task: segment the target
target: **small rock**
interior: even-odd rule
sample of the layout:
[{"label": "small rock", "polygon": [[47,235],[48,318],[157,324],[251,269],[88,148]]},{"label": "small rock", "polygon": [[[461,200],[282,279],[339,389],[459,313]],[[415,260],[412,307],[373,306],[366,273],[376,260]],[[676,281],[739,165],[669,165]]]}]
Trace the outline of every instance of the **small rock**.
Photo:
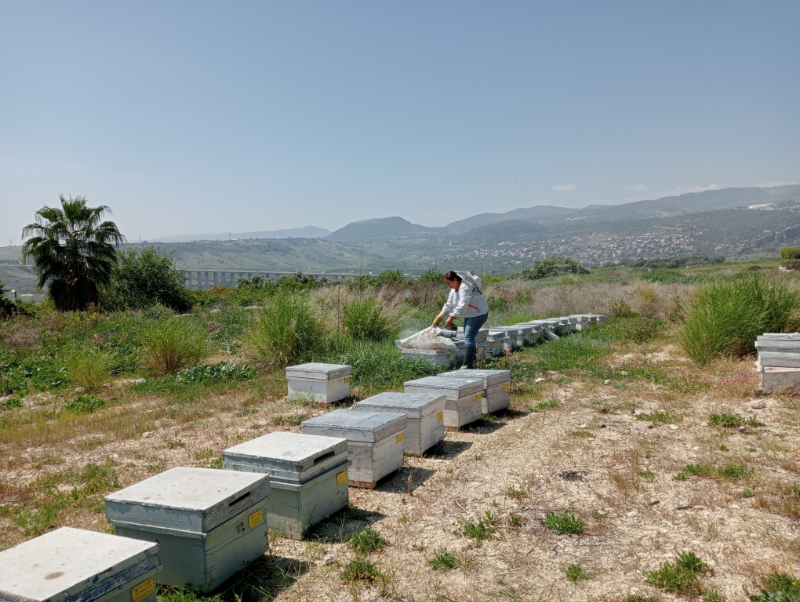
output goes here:
[{"label": "small rock", "polygon": [[767,404],[766,405],[766,400],[760,399],[754,401],[750,403],[750,408],[755,410],[760,409],[765,409]]},{"label": "small rock", "polygon": [[744,432],[746,431],[746,427],[745,426],[742,426],[738,427],[738,429],[740,432]]},{"label": "small rock", "polygon": [[146,379],[144,378],[138,378],[136,379],[132,379],[131,382],[135,384],[137,384],[145,382]]},{"label": "small rock", "polygon": [[636,510],[634,510],[627,513],[627,516],[630,517],[638,515],[638,511]]},{"label": "small rock", "polygon": [[692,448],[692,451],[697,451],[700,449],[698,448],[700,447],[696,446]]},{"label": "small rock", "polygon": [[738,509],[741,507],[737,504],[732,504],[731,503],[730,508],[734,509]]},{"label": "small rock", "polygon": [[74,390],[75,393],[83,393],[85,390],[85,388],[80,386],[78,388],[77,386]]},{"label": "small rock", "polygon": [[335,559],[336,558],[332,555],[327,555],[329,556],[325,556],[324,560],[324,564],[327,565],[332,563]]},{"label": "small rock", "polygon": [[151,431],[150,432],[146,432],[142,433],[141,437],[144,438],[149,438],[153,436],[155,432]]},{"label": "small rock", "polygon": [[609,379],[606,379],[604,382],[605,385],[609,385],[613,382]]},{"label": "small rock", "polygon": [[535,383],[540,383],[545,382],[546,379],[542,377],[539,377],[534,380]]},{"label": "small rock", "polygon": [[671,424],[670,426],[669,424],[669,429],[674,430],[678,430],[679,427],[677,425]]},{"label": "small rock", "polygon": [[578,428],[584,429],[587,428],[587,424],[582,424],[581,426],[580,424]]},{"label": "small rock", "polygon": [[574,411],[573,412],[572,410],[571,415],[575,415],[578,413]]},{"label": "small rock", "polygon": [[626,371],[620,371],[620,375],[627,376],[628,374],[628,372]]}]

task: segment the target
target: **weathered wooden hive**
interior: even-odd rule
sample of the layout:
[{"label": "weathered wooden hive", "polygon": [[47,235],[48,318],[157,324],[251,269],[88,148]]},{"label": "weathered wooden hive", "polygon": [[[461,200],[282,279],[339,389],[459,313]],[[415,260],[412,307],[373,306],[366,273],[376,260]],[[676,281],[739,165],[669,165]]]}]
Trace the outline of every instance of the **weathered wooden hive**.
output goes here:
[{"label": "weathered wooden hive", "polygon": [[351,462],[349,470],[349,484],[358,487],[373,488],[380,479],[402,467],[403,461],[403,447],[407,420],[405,414],[399,413],[353,410],[336,410],[310,419],[301,423],[301,431],[306,434],[345,438],[348,443],[348,456]]},{"label": "weathered wooden hive", "polygon": [[294,539],[302,539],[309,528],[347,506],[349,502],[348,473],[348,442],[341,438],[283,432],[274,432],[230,448],[223,451],[223,469],[269,475],[271,490],[266,506],[268,528],[275,533]]},{"label": "weathered wooden hive", "polygon": [[415,350],[401,349],[403,357],[414,358],[419,358],[429,362],[436,366],[449,367],[458,355],[448,352],[450,351],[427,350]]},{"label": "weathered wooden hive", "polygon": [[756,368],[761,378],[760,389],[767,392],[790,393],[800,393],[800,333],[767,333],[757,337],[756,346],[758,353]]},{"label": "weathered wooden hive", "polygon": [[446,399],[444,413],[444,425],[446,429],[456,430],[481,418],[481,404],[483,388],[483,379],[477,378],[453,378],[438,376],[431,376],[403,383],[405,392],[444,395]]},{"label": "weathered wooden hive", "polygon": [[510,393],[511,375],[510,370],[495,370],[466,369],[442,373],[439,377],[479,379],[483,379],[483,391],[481,397],[481,410],[484,415],[507,409],[510,405]]},{"label": "weathered wooden hive", "polygon": [[201,468],[177,467],[107,496],[105,500],[106,515],[117,535],[159,543],[163,569],[158,582],[181,587],[188,586],[203,592],[211,591],[249,563],[264,554],[268,548],[267,506],[270,488],[268,475]]},{"label": "weathered wooden hive", "polygon": [[428,449],[444,439],[444,422],[445,396],[440,394],[432,394],[385,392],[356,403],[357,410],[399,413],[405,413],[407,421],[405,435],[403,443],[405,453],[414,456],[420,456]]},{"label": "weathered wooden hive", "polygon": [[318,402],[329,403],[341,400],[349,396],[350,392],[350,379],[352,375],[352,366],[320,363],[309,363],[285,368],[288,384],[289,397],[302,397],[309,396]]},{"label": "weathered wooden hive", "polygon": [[158,544],[143,542],[108,534],[63,527],[0,552],[0,601],[10,602],[156,602],[156,575],[161,569]]}]

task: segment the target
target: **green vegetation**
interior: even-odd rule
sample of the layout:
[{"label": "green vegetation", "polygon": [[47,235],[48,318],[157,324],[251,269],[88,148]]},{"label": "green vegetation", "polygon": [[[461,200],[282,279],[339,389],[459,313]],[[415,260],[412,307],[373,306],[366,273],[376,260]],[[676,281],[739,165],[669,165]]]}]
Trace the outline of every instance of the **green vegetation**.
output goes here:
[{"label": "green vegetation", "polygon": [[747,465],[732,464],[725,466],[717,466],[704,463],[686,465],[679,474],[698,476],[712,478],[745,478],[751,476],[753,472]]},{"label": "green vegetation", "polygon": [[589,274],[589,270],[584,267],[579,261],[568,257],[560,256],[552,256],[542,260],[535,260],[532,268],[526,268],[522,270],[522,277],[531,280],[536,280],[551,277],[555,277],[570,274]]},{"label": "green vegetation", "polygon": [[101,221],[104,214],[110,211],[105,204],[94,208],[86,206],[86,199],[79,197],[67,199],[60,196],[61,208],[44,207],[36,212],[36,221],[23,229],[22,236],[27,239],[23,246],[23,262],[33,259],[37,279],[37,289],[45,289],[59,311],[84,310],[91,306],[97,307],[99,300],[98,287],[110,284],[112,272],[117,260],[115,246],[123,242],[124,238],[112,221]]},{"label": "green vegetation", "polygon": [[515,486],[511,486],[507,488],[506,493],[507,496],[513,499],[521,499],[527,495],[526,491],[522,488],[516,488]]},{"label": "green vegetation", "polygon": [[647,582],[670,592],[674,592],[683,595],[697,595],[701,593],[697,581],[697,577],[709,571],[709,567],[692,552],[687,553],[679,553],[673,562],[664,563],[659,569],[648,574]]},{"label": "green vegetation", "polygon": [[715,426],[733,428],[745,425],[757,427],[764,426],[764,424],[754,418],[745,419],[738,414],[734,415],[725,413],[717,414],[713,413],[709,415],[709,422]]},{"label": "green vegetation", "polygon": [[784,247],[780,249],[780,258],[783,260],[796,260],[800,259],[800,247]]},{"label": "green vegetation", "polygon": [[79,396],[72,400],[62,404],[62,409],[68,411],[75,413],[91,413],[107,405],[106,400],[92,396]]},{"label": "green vegetation", "polygon": [[553,530],[559,533],[567,535],[584,533],[585,527],[584,522],[570,511],[566,510],[559,513],[548,513],[543,521],[541,521],[542,526]]},{"label": "green vegetation", "polygon": [[444,548],[436,551],[435,556],[427,561],[431,568],[436,571],[442,571],[454,569],[463,566],[468,566],[469,562],[468,558],[462,554],[455,554]]},{"label": "green vegetation", "polygon": [[785,283],[755,273],[734,278],[718,278],[702,286],[694,296],[685,318],[678,340],[688,355],[698,363],[705,364],[716,357],[729,356],[744,356],[755,352],[754,343],[757,336],[766,332],[782,332],[793,327],[793,315],[798,307],[798,294]]},{"label": "green vegetation", "polygon": [[21,313],[23,311],[23,307],[14,300],[10,299],[8,295],[12,295],[11,291],[5,287],[2,281],[0,281],[0,320],[7,318],[15,314]]},{"label": "green vegetation", "polygon": [[579,564],[571,564],[566,570],[566,576],[569,581],[576,582],[580,580],[588,579],[589,577],[583,570]]},{"label": "green vegetation", "polygon": [[469,522],[464,524],[462,534],[467,537],[475,539],[479,541],[494,539],[497,531],[495,525],[497,519],[491,511],[486,511],[483,516],[474,522]]},{"label": "green vegetation", "polygon": [[176,380],[186,382],[208,384],[222,382],[233,382],[251,379],[255,377],[255,371],[249,366],[245,365],[229,364],[224,362],[220,362],[215,364],[197,364],[190,369],[182,372],[175,376]]},{"label": "green vegetation", "polygon": [[111,379],[111,371],[108,358],[102,351],[98,352],[87,348],[80,348],[66,360],[66,372],[72,382],[90,392],[95,392],[104,384],[108,383]]},{"label": "green vegetation", "polygon": [[367,554],[381,550],[388,542],[376,531],[370,527],[358,531],[351,536],[350,541],[351,548],[358,553],[363,554]]},{"label": "green vegetation", "polygon": [[655,427],[659,424],[673,424],[682,421],[682,417],[677,415],[673,415],[666,411],[659,410],[651,414],[637,414],[635,419],[639,420],[650,421]]},{"label": "green vegetation", "polygon": [[650,469],[646,469],[648,470],[638,472],[638,475],[643,478],[650,481],[654,481],[655,479],[655,473],[653,473]]},{"label": "green vegetation", "polygon": [[745,498],[750,498],[755,496],[755,492],[751,489],[745,488],[742,492],[742,497]]},{"label": "green vegetation", "polygon": [[176,372],[181,369],[194,365],[208,353],[208,332],[195,322],[177,317],[162,321],[158,321],[152,324],[145,333],[143,338],[142,363],[154,373],[160,375]]},{"label": "green vegetation", "polygon": [[397,336],[399,329],[397,317],[374,297],[365,297],[354,301],[344,306],[343,310],[345,331],[355,340],[379,341],[392,340]]},{"label": "green vegetation", "polygon": [[660,602],[656,596],[650,596],[646,597],[636,594],[632,594],[627,596],[623,600],[623,602]]},{"label": "green vegetation", "polygon": [[786,573],[774,571],[766,576],[762,580],[762,588],[760,594],[750,596],[752,602],[800,602],[800,581],[795,577]]},{"label": "green vegetation", "polygon": [[364,580],[369,581],[379,579],[382,575],[381,571],[373,564],[367,560],[362,558],[358,558],[346,564],[340,578],[345,581],[355,581]]}]

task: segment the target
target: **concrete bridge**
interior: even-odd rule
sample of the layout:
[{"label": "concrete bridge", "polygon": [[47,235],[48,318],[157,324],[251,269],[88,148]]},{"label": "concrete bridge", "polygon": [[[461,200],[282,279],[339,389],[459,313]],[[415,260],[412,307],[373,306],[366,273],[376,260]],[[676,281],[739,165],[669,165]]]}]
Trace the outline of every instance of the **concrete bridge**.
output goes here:
[{"label": "concrete bridge", "polygon": [[[186,274],[186,287],[194,289],[209,289],[217,285],[228,287],[235,286],[239,278],[251,279],[255,275],[261,275],[272,281],[280,276],[291,276],[298,272],[251,270],[208,270],[184,269],[180,270]],[[304,275],[310,275],[316,278],[324,277],[330,280],[344,280],[356,278],[360,275],[356,273],[315,273],[303,272]],[[363,275],[375,275],[369,272]]]}]

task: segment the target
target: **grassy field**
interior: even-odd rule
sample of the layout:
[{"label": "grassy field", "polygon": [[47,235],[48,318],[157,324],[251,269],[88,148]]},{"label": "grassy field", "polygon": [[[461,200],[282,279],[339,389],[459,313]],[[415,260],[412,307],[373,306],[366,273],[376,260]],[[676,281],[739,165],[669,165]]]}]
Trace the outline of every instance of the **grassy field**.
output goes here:
[{"label": "grassy field", "polygon": [[[705,269],[687,269],[654,282],[620,270],[535,284],[502,280],[485,286],[492,305],[491,324],[513,323],[524,318],[586,312],[610,314],[622,298],[635,315],[610,319],[606,328],[580,333],[483,363],[486,367],[510,368],[513,379],[511,409],[452,434],[423,458],[407,458],[402,469],[371,491],[352,489],[350,508],[318,527],[304,543],[272,537],[269,554],[227,583],[214,597],[231,602],[263,600],[625,600],[748,600],[762,588],[790,587],[800,553],[797,537],[800,503],[798,398],[790,396],[758,396],[752,359],[716,359],[702,366],[690,361],[676,342],[682,312]],[[283,371],[248,369],[241,350],[258,310],[225,306],[178,317],[162,309],[117,314],[47,314],[0,324],[0,550],[62,525],[106,531],[102,496],[177,465],[220,468],[222,449],[275,430],[299,432],[300,422],[332,408],[287,400]],[[383,390],[402,390],[402,381],[433,372],[427,365],[402,361],[391,343],[340,343],[318,349],[317,358],[354,364],[352,395],[341,407]],[[332,341],[343,326],[338,307],[364,294],[375,295],[393,310],[403,333],[428,325],[444,291],[387,287],[367,293],[332,287],[311,291],[311,304]],[[157,375],[142,362],[151,328],[175,320],[185,320],[207,333],[208,345],[199,365],[176,375]],[[71,360],[78,349],[102,352],[106,362],[92,390],[76,385]],[[196,595],[165,587],[159,597],[168,602],[191,602]]]}]

